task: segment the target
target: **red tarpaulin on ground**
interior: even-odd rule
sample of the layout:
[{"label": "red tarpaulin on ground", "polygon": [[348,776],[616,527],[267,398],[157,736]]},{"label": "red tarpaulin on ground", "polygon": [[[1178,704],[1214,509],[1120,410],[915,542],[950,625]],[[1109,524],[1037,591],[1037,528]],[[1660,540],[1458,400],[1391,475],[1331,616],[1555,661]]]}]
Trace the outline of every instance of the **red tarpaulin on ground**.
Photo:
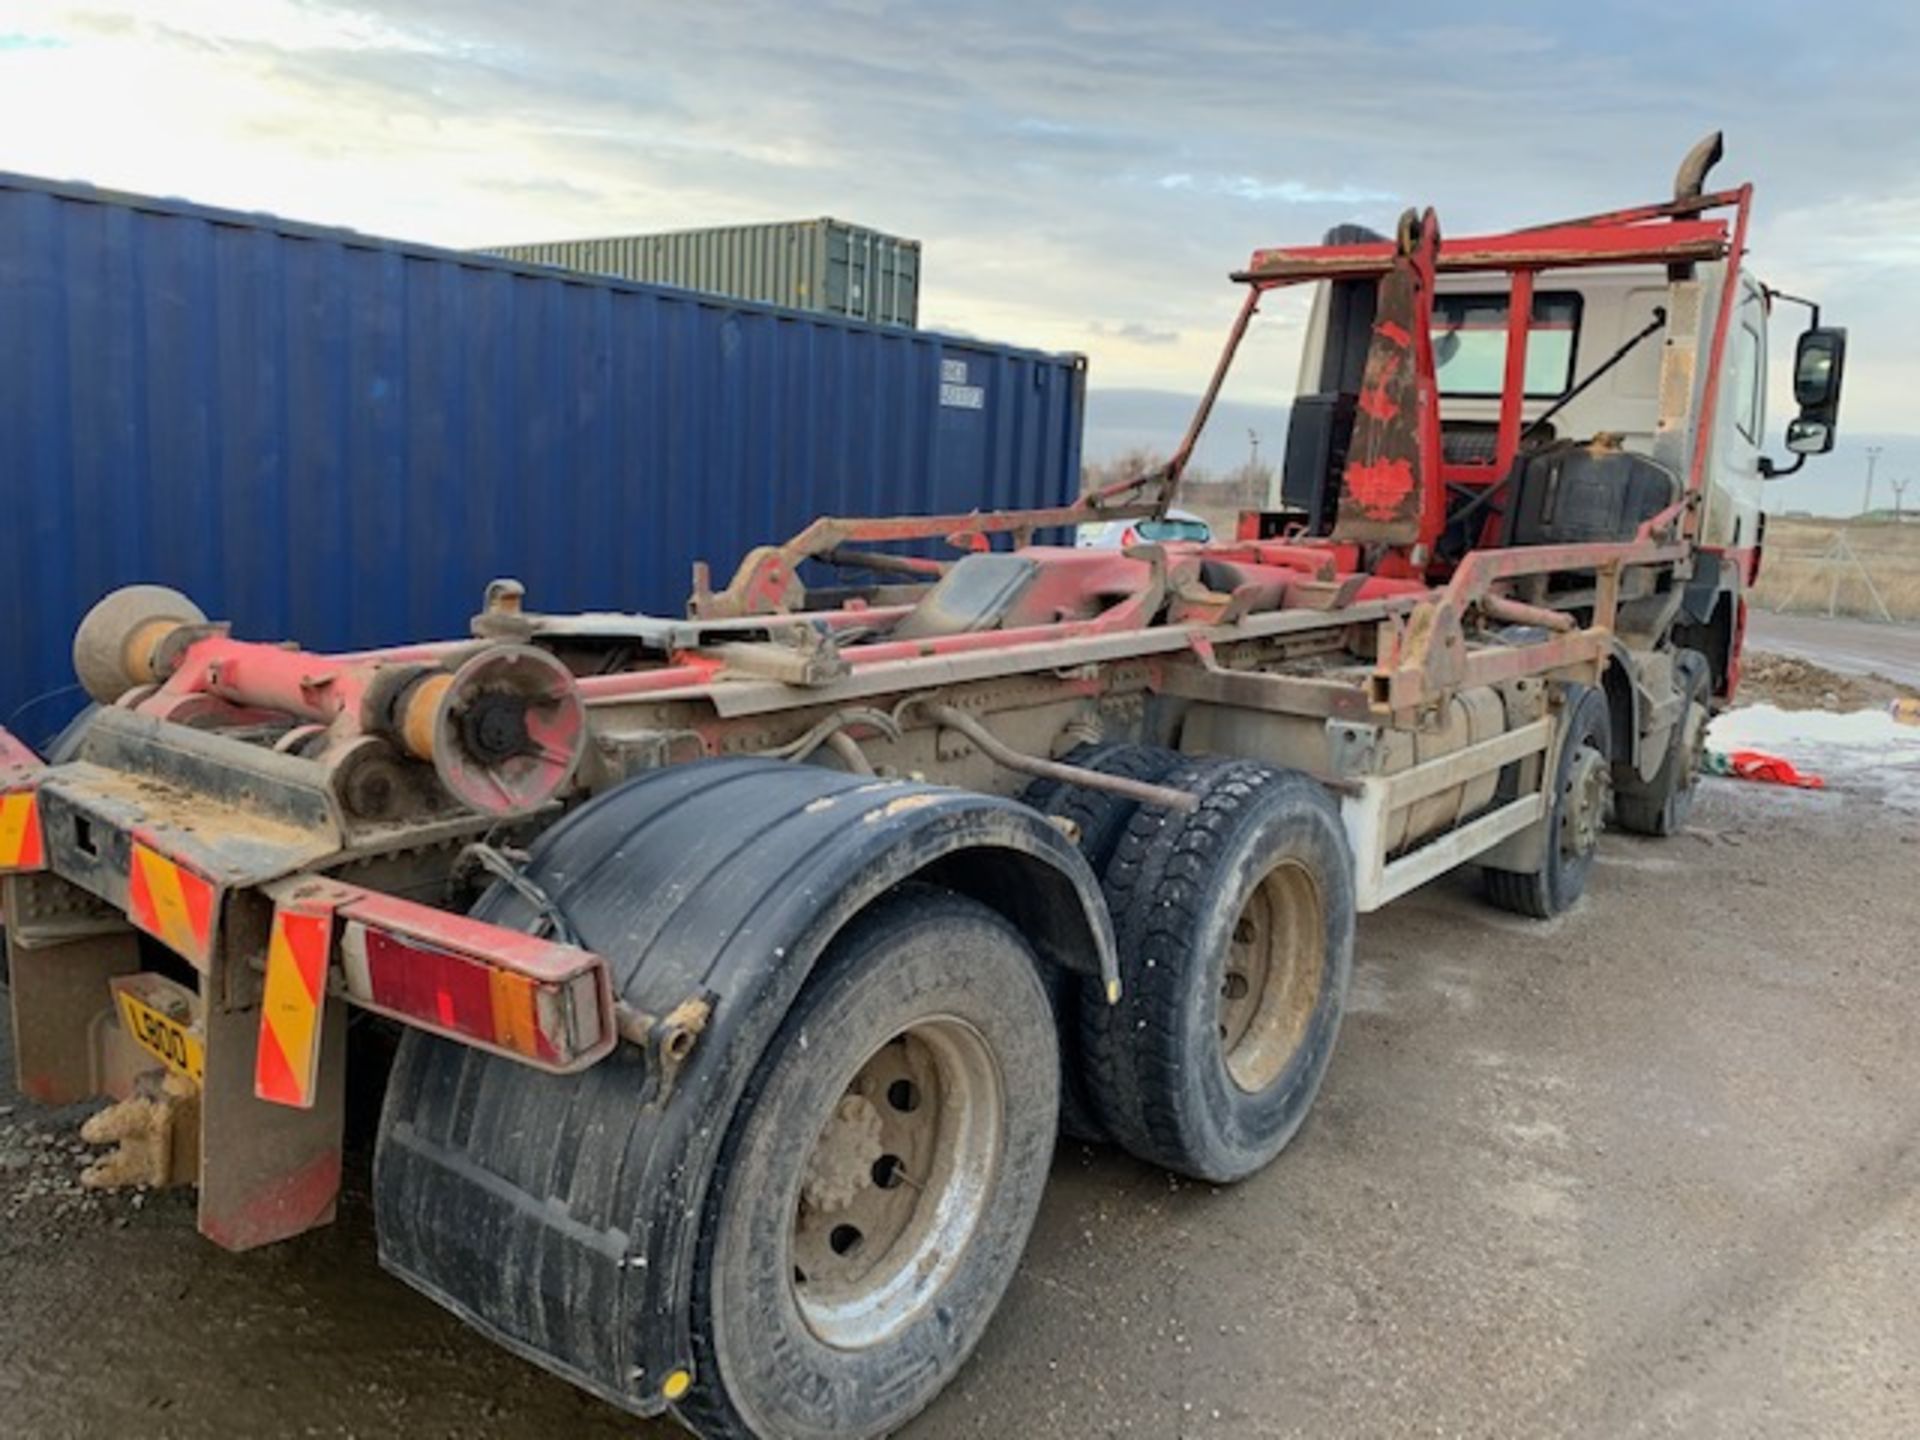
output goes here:
[{"label": "red tarpaulin on ground", "polygon": [[1826,783],[1823,777],[1802,772],[1786,759],[1759,751],[1743,749],[1727,752],[1723,757],[1726,773],[1736,778],[1808,789],[1823,789]]}]

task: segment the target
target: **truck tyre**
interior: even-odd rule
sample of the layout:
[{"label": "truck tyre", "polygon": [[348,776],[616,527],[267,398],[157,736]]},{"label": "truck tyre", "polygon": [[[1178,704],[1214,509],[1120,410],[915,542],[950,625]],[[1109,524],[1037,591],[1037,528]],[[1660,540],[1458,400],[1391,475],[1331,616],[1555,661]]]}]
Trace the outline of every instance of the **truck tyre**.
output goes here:
[{"label": "truck tyre", "polygon": [[1056,1133],[1059,1057],[1034,954],[1004,917],[976,901],[924,884],[908,884],[868,908],[837,937],[764,1056],[732,1120],[703,1219],[694,1291],[694,1387],[677,1412],[698,1433],[712,1437],[865,1437],[893,1432],[940,1392],[977,1344],[1017,1267],[1044,1188]]},{"label": "truck tyre", "polygon": [[1623,831],[1664,838],[1681,833],[1689,818],[1703,764],[1710,699],[1711,676],[1706,658],[1697,651],[1682,648],[1674,656],[1675,683],[1685,700],[1685,712],[1671,732],[1661,766],[1651,781],[1641,782],[1632,775],[1623,780],[1616,776],[1615,821]]},{"label": "truck tyre", "polygon": [[1323,787],[1302,774],[1247,761],[1192,760],[1175,769],[1165,782],[1198,795],[1199,809],[1185,815],[1143,805],[1135,812],[1102,882],[1115,925],[1124,991],[1117,1006],[1083,994],[1082,1041],[1090,1094],[1107,1132],[1135,1156],[1195,1178],[1228,1183],[1252,1174],[1273,1159],[1300,1128],[1330,1061],[1348,986],[1355,915],[1351,857],[1338,811]]},{"label": "truck tyre", "polygon": [[[1102,876],[1140,802],[1118,794],[1043,778],[1034,782],[1021,797],[1026,804],[1048,816],[1071,823],[1076,843],[1096,874]],[[1067,763],[1108,775],[1158,783],[1185,758],[1179,752],[1162,747],[1120,742],[1102,742],[1078,746],[1062,758]]]},{"label": "truck tyre", "polygon": [[1564,737],[1556,763],[1546,820],[1545,856],[1538,868],[1525,872],[1485,868],[1485,895],[1496,907],[1533,918],[1546,919],[1568,910],[1582,895],[1607,812],[1611,788],[1611,724],[1605,693],[1595,687],[1568,684],[1563,711]]},{"label": "truck tyre", "polygon": [[[1101,878],[1140,802],[1111,792],[1044,779],[1031,784],[1021,799],[1042,814],[1071,823],[1078,846],[1096,875]],[[1062,1067],[1060,1118],[1061,1132],[1075,1141],[1103,1142],[1109,1139],[1087,1095],[1079,1035],[1081,994],[1087,984],[1080,975],[1050,966],[1046,979],[1058,1022]],[[1127,743],[1104,742],[1078,746],[1063,757],[1066,762],[1100,772],[1158,784],[1184,757],[1169,748]]]}]

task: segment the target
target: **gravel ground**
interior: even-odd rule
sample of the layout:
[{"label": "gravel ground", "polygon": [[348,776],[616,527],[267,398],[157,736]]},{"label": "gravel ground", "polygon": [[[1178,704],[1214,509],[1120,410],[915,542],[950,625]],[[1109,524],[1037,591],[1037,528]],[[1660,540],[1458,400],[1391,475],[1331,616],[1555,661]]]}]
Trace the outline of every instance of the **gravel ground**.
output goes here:
[{"label": "gravel ground", "polygon": [[[1485,908],[1466,879],[1447,879],[1362,922],[1350,1019],[1316,1114],[1280,1163],[1231,1191],[1183,1183],[1104,1150],[1064,1146],[1031,1253],[979,1357],[910,1434],[917,1440],[980,1436],[1912,1436],[1920,1432],[1920,1003],[1920,822],[1846,786],[1811,795],[1709,780],[1689,834],[1664,843],[1609,836],[1585,901],[1560,921],[1534,925]],[[364,1154],[354,1158],[342,1224],[279,1248],[232,1257],[196,1239],[182,1194],[90,1196],[78,1190],[77,1113],[34,1109],[0,1089],[0,1431],[23,1436],[473,1437],[670,1435],[619,1416],[476,1338],[377,1270],[366,1211]]]}]

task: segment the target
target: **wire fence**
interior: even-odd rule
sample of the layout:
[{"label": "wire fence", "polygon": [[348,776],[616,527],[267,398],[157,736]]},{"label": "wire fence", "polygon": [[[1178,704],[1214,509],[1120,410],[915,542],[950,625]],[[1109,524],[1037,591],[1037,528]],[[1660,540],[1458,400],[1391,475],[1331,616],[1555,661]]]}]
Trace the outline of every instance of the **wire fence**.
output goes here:
[{"label": "wire fence", "polygon": [[1753,597],[1761,607],[1783,613],[1814,613],[1898,622],[1920,622],[1920,524],[1809,525],[1803,522],[1774,522],[1763,557],[1760,578]]}]

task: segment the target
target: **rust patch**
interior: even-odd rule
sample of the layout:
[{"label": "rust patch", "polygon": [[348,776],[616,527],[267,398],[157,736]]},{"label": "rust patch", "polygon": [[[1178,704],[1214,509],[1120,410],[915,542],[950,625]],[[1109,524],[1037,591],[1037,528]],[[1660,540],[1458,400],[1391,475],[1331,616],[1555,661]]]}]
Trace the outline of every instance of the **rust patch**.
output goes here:
[{"label": "rust patch", "polygon": [[1423,451],[1420,382],[1421,362],[1412,354],[1417,338],[1424,346],[1424,307],[1430,302],[1415,254],[1407,251],[1397,254],[1377,290],[1377,314],[1366,359],[1335,531],[1336,538],[1411,544],[1418,539],[1422,522],[1423,486],[1430,457]]},{"label": "rust patch", "polygon": [[864,817],[865,823],[873,824],[883,819],[889,819],[924,808],[934,803],[939,797],[929,792],[901,796],[875,809],[868,811]]},{"label": "rust patch", "polygon": [[1349,467],[1346,478],[1348,492],[1364,513],[1371,518],[1383,521],[1393,521],[1416,486],[1411,462],[1404,458],[1392,458],[1369,464],[1356,464]]}]

